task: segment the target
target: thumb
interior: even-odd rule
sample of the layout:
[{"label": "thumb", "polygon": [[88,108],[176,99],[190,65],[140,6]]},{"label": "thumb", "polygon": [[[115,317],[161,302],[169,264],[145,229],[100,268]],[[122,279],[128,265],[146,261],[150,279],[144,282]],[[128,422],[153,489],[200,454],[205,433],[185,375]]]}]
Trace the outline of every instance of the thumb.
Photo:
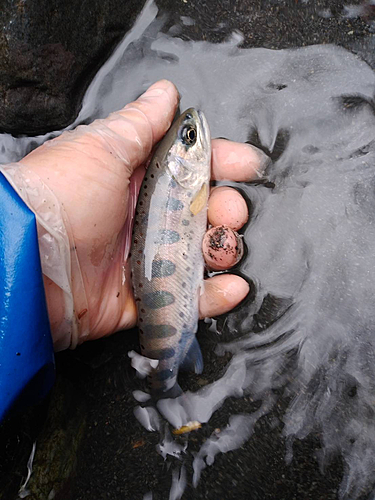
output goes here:
[{"label": "thumb", "polygon": [[140,165],[146,161],[154,146],[164,135],[170,127],[178,105],[179,95],[175,86],[167,80],[160,80],[153,85],[135,101],[125,106],[122,110],[112,113],[105,119],[96,120],[90,125],[91,131],[95,131],[104,136],[115,154],[125,163],[130,174]]}]

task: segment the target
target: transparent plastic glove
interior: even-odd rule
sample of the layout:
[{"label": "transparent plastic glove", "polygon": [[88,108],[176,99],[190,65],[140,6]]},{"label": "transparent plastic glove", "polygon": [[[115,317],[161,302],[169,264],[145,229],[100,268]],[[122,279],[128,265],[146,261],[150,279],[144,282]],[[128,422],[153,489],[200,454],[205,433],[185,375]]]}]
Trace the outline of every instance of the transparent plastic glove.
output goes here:
[{"label": "transparent plastic glove", "polygon": [[[154,85],[136,101],[103,120],[97,120],[90,125],[80,127],[44,144],[33,151],[18,163],[2,166],[1,171],[37,216],[39,242],[48,308],[55,350],[60,350],[134,326],[137,320],[127,257],[129,251],[131,226],[138,190],[152,149],[170,127],[178,104],[178,93],[173,84],[163,79]],[[265,162],[261,153],[248,145],[218,140],[213,142],[213,177],[247,181],[256,178]],[[226,312],[240,302],[248,292],[248,285],[241,277],[226,275],[210,278],[201,297],[200,312],[203,317]],[[238,193],[228,188],[220,194],[219,188],[214,198],[215,204],[221,207],[222,215],[212,212],[216,224],[224,224],[237,230],[247,221],[247,208],[238,198]],[[241,212],[231,226],[230,210],[240,206]]]}]

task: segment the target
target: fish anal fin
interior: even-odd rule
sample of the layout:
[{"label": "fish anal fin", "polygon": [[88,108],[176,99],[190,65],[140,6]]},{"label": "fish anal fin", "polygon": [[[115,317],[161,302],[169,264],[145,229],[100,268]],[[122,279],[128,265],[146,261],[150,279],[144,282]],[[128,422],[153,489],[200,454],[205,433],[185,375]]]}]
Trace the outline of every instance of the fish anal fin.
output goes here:
[{"label": "fish anal fin", "polygon": [[198,342],[195,337],[189,349],[189,350],[180,365],[180,369],[184,371],[192,371],[197,374],[201,374],[203,370],[203,359],[201,351]]}]

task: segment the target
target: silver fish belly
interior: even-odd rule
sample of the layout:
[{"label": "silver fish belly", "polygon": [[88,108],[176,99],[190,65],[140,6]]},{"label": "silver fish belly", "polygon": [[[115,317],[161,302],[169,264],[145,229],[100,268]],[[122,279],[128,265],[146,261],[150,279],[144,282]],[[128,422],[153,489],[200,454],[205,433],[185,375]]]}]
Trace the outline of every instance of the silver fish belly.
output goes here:
[{"label": "silver fish belly", "polygon": [[207,223],[207,202],[210,173],[210,140],[207,122],[201,113],[191,109],[183,113],[160,144],[148,168],[139,194],[135,217],[131,259],[133,288],[138,312],[141,351],[144,356],[159,361],[158,367],[150,374],[149,380],[152,393],[158,397],[174,397],[181,392],[177,380],[179,368],[192,369],[199,374],[203,368],[202,356],[195,337],[199,316],[199,293],[203,283],[204,263],[201,246]]}]

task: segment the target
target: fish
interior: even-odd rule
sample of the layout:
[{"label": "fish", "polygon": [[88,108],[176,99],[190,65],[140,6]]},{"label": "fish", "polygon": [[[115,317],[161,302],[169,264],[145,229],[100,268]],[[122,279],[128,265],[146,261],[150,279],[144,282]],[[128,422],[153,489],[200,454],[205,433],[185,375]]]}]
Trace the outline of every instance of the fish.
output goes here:
[{"label": "fish", "polygon": [[204,260],[202,250],[202,242],[207,226],[207,207],[211,169],[211,139],[207,121],[202,111],[191,108],[180,115],[159,144],[145,174],[139,193],[134,220],[131,255],[131,276],[137,311],[141,353],[147,358],[158,360],[158,365],[150,371],[148,378],[151,395],[157,399],[178,397],[182,392],[177,380],[179,369],[201,373],[203,369],[203,358],[196,338],[199,316],[199,297],[202,292],[204,273]]}]

